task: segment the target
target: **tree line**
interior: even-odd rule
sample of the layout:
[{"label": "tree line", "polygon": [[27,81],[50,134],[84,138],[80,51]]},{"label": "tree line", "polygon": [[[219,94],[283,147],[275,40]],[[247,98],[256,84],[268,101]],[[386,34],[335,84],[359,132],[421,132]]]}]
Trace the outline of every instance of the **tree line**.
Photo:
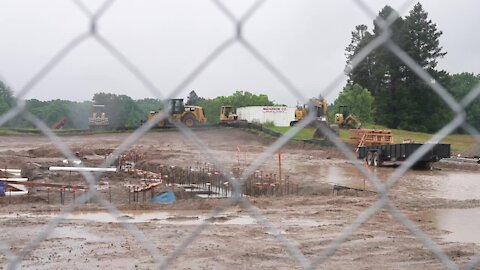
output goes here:
[{"label": "tree line", "polygon": [[[159,110],[162,100],[150,98],[134,100],[130,96],[99,92],[95,94],[91,101],[78,102],[58,99],[47,101],[42,101],[35,99],[30,99],[25,101],[25,110],[31,113],[43,121],[47,126],[51,126],[63,119],[67,120],[64,128],[73,129],[88,129],[88,119],[92,113],[93,104],[100,104],[105,105],[105,111],[110,123],[110,128],[115,129],[133,127],[137,127],[140,123],[146,119],[146,115],[148,111]],[[16,105],[11,89],[4,83],[0,80],[0,116]],[[5,126],[12,128],[34,128],[34,125],[20,115],[8,122]]]},{"label": "tree line", "polygon": [[[355,56],[373,40],[385,33],[381,23],[392,16],[397,17],[389,27],[389,38],[403,50],[423,69],[433,77],[432,81],[426,82],[419,78],[417,74],[393,53],[389,49],[386,43],[376,48],[353,69],[347,69],[348,82],[330,107],[330,120],[333,121],[334,112],[339,112],[341,104],[349,106],[352,113],[358,116],[364,125],[375,124],[398,129],[427,132],[436,132],[453,119],[453,113],[445,103],[431,88],[435,83],[445,86],[455,99],[460,100],[472,89],[480,83],[480,75],[467,72],[452,74],[438,68],[438,61],[447,54],[440,45],[441,30],[428,18],[428,14],[418,2],[406,17],[400,17],[396,10],[387,5],[379,12],[377,17],[373,22],[373,29],[369,30],[366,24],[357,25],[351,33],[351,41],[346,48],[347,68]],[[162,100],[149,98],[134,101],[130,96],[107,93],[96,93],[91,101],[77,102],[62,100],[41,101],[34,99],[26,100],[26,109],[38,117],[50,126],[66,117],[66,128],[83,129],[88,128],[88,117],[91,113],[93,104],[103,104],[112,129],[135,127],[145,120],[147,112],[161,109]],[[210,123],[218,123],[220,108],[223,104],[237,107],[252,106],[271,106],[276,105],[267,95],[261,94],[257,95],[246,91],[237,91],[229,96],[219,96],[211,99],[199,97],[195,91],[191,91],[185,104],[202,106]],[[15,100],[10,89],[0,80],[0,114],[4,113],[14,106]],[[476,98],[466,109],[468,123],[480,130],[480,98]],[[8,123],[7,126],[22,128],[32,127],[31,123],[18,117]]]},{"label": "tree line", "polygon": [[[437,131],[453,119],[453,113],[442,99],[431,88],[433,84],[439,84],[446,87],[455,98],[459,100],[469,92],[479,81],[479,76],[472,73],[463,73],[451,75],[437,67],[438,61],[447,54],[440,45],[441,30],[428,18],[428,14],[418,2],[404,19],[398,15],[397,11],[387,5],[379,12],[377,17],[373,22],[374,27],[371,32],[365,24],[357,25],[352,33],[351,42],[346,48],[347,67],[355,56],[373,40],[384,33],[381,22],[392,16],[397,18],[389,27],[390,39],[410,56],[421,68],[429,73],[434,79],[429,82],[425,82],[409,67],[393,53],[387,47],[386,43],[375,49],[352,70],[348,70],[348,83],[334,104],[336,108],[340,105],[351,105],[353,112],[359,114],[362,122],[380,124],[388,127],[415,131],[432,132]],[[467,122],[480,129],[480,101],[478,99],[467,108]]]},{"label": "tree line", "polygon": [[[158,111],[162,109],[163,102],[159,99],[148,98],[135,100],[126,95],[119,95],[101,92],[94,95],[91,101],[77,102],[59,99],[47,101],[42,101],[35,99],[26,100],[26,110],[45,122],[47,126],[52,126],[60,120],[65,119],[66,121],[64,128],[71,129],[88,129],[88,118],[91,116],[94,104],[101,104],[105,106],[104,110],[109,120],[109,125],[111,129],[133,128],[137,127],[146,120],[146,116],[149,111]],[[256,95],[246,91],[237,91],[229,96],[221,96],[210,99],[202,98],[197,95],[195,91],[191,91],[185,102],[188,105],[195,105],[202,106],[207,117],[210,123],[218,123],[219,119],[220,109],[221,105],[230,105],[238,107],[250,106],[275,105],[265,94]],[[6,112],[10,109],[15,106],[15,100],[10,88],[0,81],[0,115]],[[34,128],[33,124],[26,120],[21,116],[16,117],[4,126],[12,128]]]}]

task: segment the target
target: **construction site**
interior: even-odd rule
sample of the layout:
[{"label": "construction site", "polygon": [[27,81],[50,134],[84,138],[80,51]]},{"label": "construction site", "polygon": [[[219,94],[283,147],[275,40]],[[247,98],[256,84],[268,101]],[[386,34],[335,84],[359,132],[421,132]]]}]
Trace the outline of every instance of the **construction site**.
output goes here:
[{"label": "construction site", "polygon": [[[225,205],[232,196],[235,183],[251,164],[275,142],[275,138],[252,129],[219,126],[194,129],[194,134],[210,149],[208,153],[177,129],[154,130],[147,133],[120,157],[111,155],[132,132],[99,133],[60,136],[61,141],[76,155],[71,161],[46,137],[39,135],[3,136],[0,145],[0,158],[2,175],[1,220],[1,239],[15,252],[19,252],[63,210],[94,188],[97,195],[74,208],[38,246],[23,259],[21,266],[27,268],[96,268],[146,269],[155,268],[155,261],[137,236],[131,235],[124,225],[133,224],[155,247],[161,256],[170,256],[201,223],[209,224],[187,248],[189,253],[177,254],[170,267],[177,269],[223,269],[227,268],[298,269],[303,267],[290,256],[289,250],[277,240],[278,235],[289,238],[307,258],[314,258],[378,199],[377,189],[355,166],[364,166],[382,181],[386,181],[399,165],[368,166],[368,159],[349,160],[335,147],[300,141],[291,141],[267,158],[261,166],[246,176],[240,187],[240,203]],[[430,170],[409,170],[389,193],[391,203],[433,239],[454,262],[467,262],[475,253],[480,243],[474,231],[480,225],[465,221],[473,214],[477,216],[480,208],[478,174],[480,167],[476,162],[454,162],[446,159],[434,163]],[[381,210],[370,218],[343,243],[323,267],[329,269],[371,268],[441,268],[441,261],[388,212]],[[375,140],[384,144],[392,141],[388,134],[373,130],[361,135],[358,130],[351,132],[359,143]],[[81,169],[103,172],[93,185],[86,182]],[[100,200],[108,202],[122,212],[116,217]],[[112,166],[103,168],[103,164],[113,158]],[[221,167],[211,162],[212,158],[221,161]],[[1,254],[0,262],[5,265],[7,258]],[[351,144],[351,149],[354,153],[359,145]]]}]

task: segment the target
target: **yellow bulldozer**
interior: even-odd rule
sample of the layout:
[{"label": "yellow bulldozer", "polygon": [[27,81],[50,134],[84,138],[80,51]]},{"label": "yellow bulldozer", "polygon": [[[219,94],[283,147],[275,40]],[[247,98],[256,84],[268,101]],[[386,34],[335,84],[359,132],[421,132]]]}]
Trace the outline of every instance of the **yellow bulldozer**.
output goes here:
[{"label": "yellow bulldozer", "polygon": [[109,120],[107,116],[106,115],[105,105],[98,104],[94,104],[92,107],[92,112],[88,119],[89,128],[92,130],[99,129],[104,129],[108,128],[109,124]]},{"label": "yellow bulldozer", "polygon": [[221,125],[232,126],[242,126],[247,124],[247,122],[248,121],[239,119],[239,117],[236,111],[236,108],[232,106],[228,105],[222,105],[220,111],[219,122]]},{"label": "yellow bulldozer", "polygon": [[350,111],[350,107],[345,105],[341,105],[340,107],[339,105],[339,112],[335,114],[335,124],[337,124],[340,128],[359,129],[361,128],[361,123],[357,117],[353,114]]},{"label": "yellow bulldozer", "polygon": [[205,116],[203,108],[198,106],[186,105],[184,104],[183,99],[169,99],[167,107],[163,110],[159,111],[151,111],[147,113],[147,119],[152,120],[157,113],[161,113],[164,111],[170,112],[169,113],[168,117],[158,122],[157,127],[168,127],[173,126],[175,122],[180,122],[188,127],[192,127],[203,124],[207,123],[207,119]]},{"label": "yellow bulldozer", "polygon": [[226,122],[230,122],[238,120],[238,115],[236,112],[236,108],[232,106],[228,105],[223,105],[225,106],[221,106],[220,116],[219,119],[220,123]]}]

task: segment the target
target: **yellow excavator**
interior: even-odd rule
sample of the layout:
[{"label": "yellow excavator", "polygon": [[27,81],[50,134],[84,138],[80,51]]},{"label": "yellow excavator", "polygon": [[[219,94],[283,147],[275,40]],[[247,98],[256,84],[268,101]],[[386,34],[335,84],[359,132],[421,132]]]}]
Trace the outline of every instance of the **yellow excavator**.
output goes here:
[{"label": "yellow excavator", "polygon": [[339,105],[339,112],[335,114],[335,124],[337,124],[340,128],[359,129],[361,128],[361,123],[357,117],[353,114],[350,111],[350,107],[345,105],[341,105],[340,107]]},{"label": "yellow excavator", "polygon": [[295,120],[290,122],[290,126],[294,126],[303,119],[308,116],[311,110],[315,115],[315,119],[308,125],[316,128],[313,137],[316,138],[324,138],[323,134],[318,127],[323,126],[335,133],[337,133],[337,131],[329,125],[328,112],[328,105],[327,101],[323,98],[317,99],[319,98],[312,98],[309,100],[309,104],[305,104],[302,106],[297,106],[295,113]]},{"label": "yellow excavator", "polygon": [[[315,121],[326,122],[324,123],[328,124],[328,104],[326,100],[324,99],[312,98],[309,100],[310,104],[314,107],[309,107],[309,104],[305,104],[302,106],[297,106],[296,110],[295,111],[295,120],[294,120],[290,122],[290,126],[294,126],[295,125],[307,116],[309,112],[313,110],[315,114]],[[314,125],[313,121],[311,125]]]},{"label": "yellow excavator", "polygon": [[[203,108],[198,106],[186,105],[184,104],[183,99],[168,99],[168,105],[167,110],[169,113],[168,117],[158,122],[157,127],[166,127],[173,126],[175,122],[181,122],[188,127],[193,127],[197,125],[204,124],[207,122],[207,118],[205,116]],[[152,120],[157,113],[162,113],[163,111],[151,111],[147,113],[147,119]]]}]

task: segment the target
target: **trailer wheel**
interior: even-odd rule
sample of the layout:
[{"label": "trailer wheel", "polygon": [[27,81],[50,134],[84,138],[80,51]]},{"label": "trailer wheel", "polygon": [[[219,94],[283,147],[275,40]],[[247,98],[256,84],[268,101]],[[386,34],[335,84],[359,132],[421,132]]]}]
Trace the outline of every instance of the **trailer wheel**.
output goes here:
[{"label": "trailer wheel", "polygon": [[373,166],[373,154],[372,152],[368,152],[366,157],[367,165],[369,166]]},{"label": "trailer wheel", "polygon": [[380,167],[382,165],[383,161],[380,155],[380,153],[376,152],[373,155],[373,165],[376,167]]}]

